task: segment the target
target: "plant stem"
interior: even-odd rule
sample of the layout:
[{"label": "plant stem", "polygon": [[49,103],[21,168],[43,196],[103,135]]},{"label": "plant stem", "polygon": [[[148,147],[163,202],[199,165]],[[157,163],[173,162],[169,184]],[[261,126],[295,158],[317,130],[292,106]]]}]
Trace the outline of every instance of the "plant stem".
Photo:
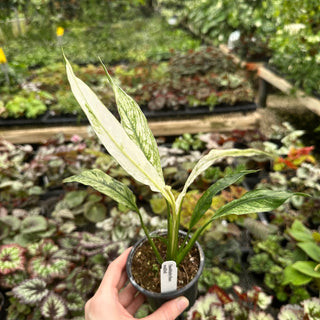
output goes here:
[{"label": "plant stem", "polygon": [[181,263],[186,255],[191,249],[195,243],[197,239],[205,228],[207,226],[197,229],[196,231],[189,240],[185,247],[183,249],[178,255],[176,260],[177,266]]},{"label": "plant stem", "polygon": [[170,209],[170,205],[168,201],[166,199],[167,209],[167,248],[166,259],[169,260],[170,260],[169,255],[169,243],[171,242],[172,228],[172,217]]},{"label": "plant stem", "polygon": [[137,214],[138,213],[140,221],[142,228],[143,229],[146,236],[153,250],[160,265],[163,263],[163,260],[159,252],[152,239],[152,238],[149,233],[143,221],[141,214],[139,210],[136,210]]},{"label": "plant stem", "polygon": [[168,233],[168,244],[167,255],[167,259],[170,260],[176,261],[177,257],[178,248],[179,228],[179,214],[178,216],[176,212],[174,212],[174,207],[170,209],[172,209],[171,216],[172,225],[170,229],[170,233]]}]

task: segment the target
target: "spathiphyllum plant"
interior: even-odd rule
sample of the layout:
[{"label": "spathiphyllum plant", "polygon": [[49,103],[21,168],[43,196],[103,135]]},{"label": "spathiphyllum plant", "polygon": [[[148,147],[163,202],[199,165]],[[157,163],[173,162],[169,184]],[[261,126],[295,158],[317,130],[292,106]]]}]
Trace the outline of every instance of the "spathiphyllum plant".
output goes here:
[{"label": "spathiphyllum plant", "polygon": [[[250,213],[272,211],[295,194],[287,191],[257,190],[248,192],[241,197],[228,203],[221,207],[194,232],[189,231],[186,238],[182,245],[178,243],[181,212],[181,207],[188,189],[197,177],[218,160],[227,157],[269,157],[270,155],[262,151],[254,149],[246,149],[212,150],[201,158],[190,174],[181,192],[175,197],[172,188],[165,183],[162,171],[158,149],[156,141],[138,104],[117,85],[104,66],[108,81],[114,92],[118,110],[121,122],[105,107],[95,94],[83,81],[76,77],[68,60],[66,59],[67,76],[73,93],[78,102],[85,113],[98,137],[107,150],[123,168],[129,174],[136,180],[150,187],[152,191],[161,193],[166,202],[167,208],[167,248],[166,259],[175,261],[179,265],[193,246],[200,235],[213,220],[225,217],[230,214],[241,215]],[[130,188],[111,177],[101,170],[94,169],[84,171],[77,175],[67,178],[63,182],[78,182],[92,187],[136,212],[140,218],[142,227],[154,251],[159,263],[164,262],[154,243],[154,239],[149,233],[145,226],[133,193]],[[199,199],[192,214],[189,226],[190,231],[198,223],[210,207],[213,196],[234,183],[253,170],[245,170],[240,172],[228,174],[210,186]]]}]

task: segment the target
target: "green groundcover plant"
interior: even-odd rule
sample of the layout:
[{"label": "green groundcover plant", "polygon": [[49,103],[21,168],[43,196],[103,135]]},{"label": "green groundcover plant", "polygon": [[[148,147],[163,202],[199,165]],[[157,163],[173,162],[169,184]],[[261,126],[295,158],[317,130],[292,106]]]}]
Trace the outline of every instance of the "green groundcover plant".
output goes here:
[{"label": "green groundcover plant", "polygon": [[[165,183],[161,166],[159,153],[156,141],[138,104],[117,85],[104,66],[108,81],[114,92],[121,122],[105,107],[95,94],[83,81],[76,77],[68,60],[66,58],[66,65],[67,75],[73,94],[88,118],[91,125],[104,146],[125,171],[138,181],[150,187],[152,191],[161,193],[167,203],[167,250],[166,259],[175,261],[179,265],[200,235],[213,220],[225,217],[230,214],[241,215],[250,213],[272,211],[294,195],[303,195],[299,193],[293,193],[285,191],[257,190],[247,192],[240,198],[232,201],[221,207],[192,234],[190,230],[199,222],[210,207],[213,196],[234,183],[253,170],[245,170],[227,175],[214,183],[206,190],[198,201],[192,214],[186,239],[179,247],[178,240],[182,203],[189,187],[197,177],[218,160],[227,157],[267,157],[271,155],[256,149],[246,149],[212,150],[200,159],[190,174],[181,192],[175,197],[172,188]],[[92,187],[139,214],[142,227],[155,253],[159,263],[163,261],[144,223],[133,193],[127,186],[111,177],[101,170],[86,170],[79,174],[65,179],[64,182],[78,182]]]}]

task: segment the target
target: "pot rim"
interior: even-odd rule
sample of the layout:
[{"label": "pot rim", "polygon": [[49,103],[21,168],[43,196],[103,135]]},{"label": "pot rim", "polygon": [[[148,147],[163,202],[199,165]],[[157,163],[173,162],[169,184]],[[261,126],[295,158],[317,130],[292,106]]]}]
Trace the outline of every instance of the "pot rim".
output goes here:
[{"label": "pot rim", "polygon": [[[170,298],[173,296],[181,296],[190,288],[195,285],[199,278],[203,270],[204,266],[204,254],[203,250],[197,240],[195,243],[196,247],[197,246],[199,254],[199,267],[197,272],[193,279],[185,286],[177,290],[163,293],[161,293],[150,291],[140,286],[134,279],[131,270],[131,263],[133,259],[134,255],[136,251],[144,242],[148,241],[146,236],[136,242],[136,243],[131,250],[128,257],[126,266],[128,277],[133,286],[140,292],[152,298]],[[155,234],[167,234],[167,229],[161,229],[151,232],[150,235]],[[179,230],[179,234],[186,236],[187,232]]]}]

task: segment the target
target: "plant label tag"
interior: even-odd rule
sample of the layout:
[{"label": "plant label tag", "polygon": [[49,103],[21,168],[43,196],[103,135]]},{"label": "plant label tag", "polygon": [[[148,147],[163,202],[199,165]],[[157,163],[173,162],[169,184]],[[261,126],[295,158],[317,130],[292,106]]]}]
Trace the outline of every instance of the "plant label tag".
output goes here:
[{"label": "plant label tag", "polygon": [[166,261],[162,264],[160,274],[161,289],[161,293],[163,293],[177,290],[177,276],[178,272],[177,271],[176,262],[174,261]]}]

